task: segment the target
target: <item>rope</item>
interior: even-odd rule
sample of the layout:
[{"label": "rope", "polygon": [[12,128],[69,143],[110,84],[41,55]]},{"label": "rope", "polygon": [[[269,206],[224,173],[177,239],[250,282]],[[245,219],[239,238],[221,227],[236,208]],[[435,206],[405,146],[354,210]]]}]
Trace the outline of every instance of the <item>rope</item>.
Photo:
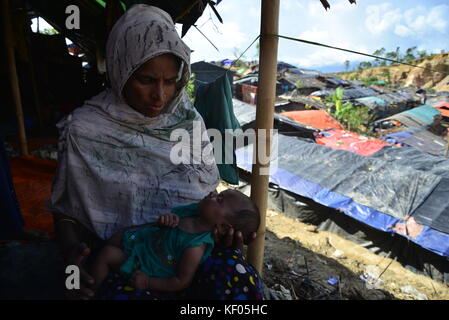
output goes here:
[{"label": "rope", "polygon": [[[392,62],[397,64],[401,64],[413,67],[422,69],[433,72],[440,73],[445,75],[449,75],[449,72],[445,72],[432,69],[396,60],[378,56],[364,53],[352,50],[341,48],[320,43],[302,39],[294,38],[286,36],[274,34],[263,34],[266,36],[272,36],[293,41],[302,42],[308,44],[325,47],[328,48],[343,51],[352,53],[369,57],[387,61]],[[235,63],[240,60],[240,59],[249,49],[262,35],[258,35],[252,42],[244,52],[240,55],[238,59],[233,62],[229,68]]]},{"label": "rope", "polygon": [[336,47],[316,42],[285,36],[274,34],[266,34],[266,36],[276,36],[276,37],[294,41],[306,43],[308,44],[320,46],[333,49],[352,53],[356,54],[370,57],[383,60],[388,61],[399,64],[407,65],[413,67],[419,68],[433,72],[441,73],[442,74],[449,75],[449,72],[445,72],[436,70],[434,70],[430,68],[423,67],[408,63],[392,59],[382,57],[364,53],[352,50]]},{"label": "rope", "polygon": [[258,35],[244,51],[237,59],[232,62],[228,69],[230,69],[232,65],[234,65],[238,60],[239,62],[241,58],[251,47],[260,37],[260,35]]}]

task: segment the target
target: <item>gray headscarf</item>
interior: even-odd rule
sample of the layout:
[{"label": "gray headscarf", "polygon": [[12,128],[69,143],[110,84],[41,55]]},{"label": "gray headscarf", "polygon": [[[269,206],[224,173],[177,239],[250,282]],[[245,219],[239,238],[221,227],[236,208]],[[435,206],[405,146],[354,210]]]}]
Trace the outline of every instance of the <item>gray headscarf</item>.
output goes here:
[{"label": "gray headscarf", "polygon": [[[58,168],[48,206],[51,211],[59,212],[77,219],[104,240],[123,228],[155,221],[161,214],[169,212],[172,207],[200,200],[217,187],[219,176],[209,141],[194,141],[193,145],[201,148],[203,157],[199,164],[174,164],[170,158],[171,150],[180,142],[169,139],[174,129],[184,129],[192,138],[196,126],[203,136],[205,128],[202,118],[193,107],[184,90],[190,75],[190,50],[179,37],[170,16],[158,8],[141,4],[131,7],[116,23],[110,33],[107,44],[107,69],[111,87],[88,101],[59,123],[60,133]],[[148,60],[164,53],[174,54],[183,61],[174,98],[165,106],[160,115],[151,118],[143,115],[129,106],[122,95],[123,88],[132,73]],[[190,157],[193,152],[189,142]]]}]

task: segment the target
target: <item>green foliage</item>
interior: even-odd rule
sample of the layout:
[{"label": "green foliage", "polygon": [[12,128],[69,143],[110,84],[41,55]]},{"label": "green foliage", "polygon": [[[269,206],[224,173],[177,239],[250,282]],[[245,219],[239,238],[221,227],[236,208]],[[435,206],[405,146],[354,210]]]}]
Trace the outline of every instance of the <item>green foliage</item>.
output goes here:
[{"label": "green foliage", "polygon": [[40,30],[39,33],[49,35],[55,35],[60,33],[55,29],[54,28],[52,29],[48,29]]},{"label": "green foliage", "polygon": [[[373,52],[373,55],[393,60],[400,62],[409,62],[413,60],[418,59],[425,58],[431,55],[424,50],[417,51],[417,46],[406,49],[405,54],[401,53],[400,47],[398,47],[393,51],[387,52],[385,48],[380,48]],[[395,64],[391,61],[386,61],[379,58],[375,58],[372,62],[360,62],[358,66],[358,70],[361,70],[373,67],[385,66]]]},{"label": "green foliage", "polygon": [[389,69],[382,69],[382,73],[381,73],[383,77],[385,77],[387,82],[390,83],[391,83],[391,75]]},{"label": "green foliage", "polygon": [[376,84],[377,81],[379,81],[379,79],[375,77],[372,77],[368,78],[360,79],[360,81],[365,82],[363,83],[367,86],[371,86],[375,84]]},{"label": "green foliage", "polygon": [[331,103],[335,108],[331,108],[327,111],[337,120],[345,126],[350,131],[363,133],[367,130],[362,126],[367,123],[371,120],[368,108],[363,106],[358,107],[348,102],[343,103],[343,99],[344,91],[341,87],[338,87],[333,95],[329,96],[326,100],[327,103]]},{"label": "green foliage", "polygon": [[[233,66],[237,68],[248,68],[248,64],[245,61],[241,60],[236,60],[235,62],[234,60]],[[245,57],[246,56],[242,55],[242,51],[241,53],[238,48],[234,47],[233,49],[233,53],[235,57],[235,59],[245,59]]]},{"label": "green foliage", "polygon": [[190,79],[189,80],[185,88],[185,90],[189,97],[193,105],[195,98],[194,94],[195,88],[194,90],[195,73],[191,73]]},{"label": "green foliage", "polygon": [[300,80],[299,80],[295,82],[295,86],[298,88],[300,88],[304,87],[304,83]]},{"label": "green foliage", "polygon": [[436,89],[434,88],[429,88],[425,90],[429,93],[435,93],[436,91]]}]

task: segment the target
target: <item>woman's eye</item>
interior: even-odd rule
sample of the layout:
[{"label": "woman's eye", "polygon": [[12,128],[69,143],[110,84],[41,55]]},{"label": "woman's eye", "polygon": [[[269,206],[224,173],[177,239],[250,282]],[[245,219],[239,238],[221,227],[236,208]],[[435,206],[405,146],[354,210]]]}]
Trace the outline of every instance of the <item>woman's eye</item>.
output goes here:
[{"label": "woman's eye", "polygon": [[152,78],[146,77],[140,77],[136,79],[142,84],[150,84],[153,80]]}]

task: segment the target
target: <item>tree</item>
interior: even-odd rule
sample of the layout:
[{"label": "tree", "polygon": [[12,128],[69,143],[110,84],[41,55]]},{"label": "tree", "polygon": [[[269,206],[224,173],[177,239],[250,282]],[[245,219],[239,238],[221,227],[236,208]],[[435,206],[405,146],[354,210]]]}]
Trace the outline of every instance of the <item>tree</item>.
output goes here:
[{"label": "tree", "polygon": [[386,78],[388,83],[392,82],[391,81],[391,75],[389,69],[382,69],[382,76]]},{"label": "tree", "polygon": [[[374,51],[373,55],[381,57],[383,57],[386,51],[385,48],[382,47],[381,49],[376,49],[378,50]],[[374,62],[374,66],[378,66],[382,64],[384,61],[378,58],[375,58]]]},{"label": "tree", "polygon": [[350,62],[351,61],[347,60],[344,62],[345,70],[348,71],[349,71]]},{"label": "tree", "polygon": [[424,58],[428,56],[427,52],[425,51],[427,50],[419,50],[417,53],[419,58]]},{"label": "tree", "polygon": [[[234,47],[233,49],[233,53],[235,57],[235,59],[245,59],[245,56],[240,52],[238,48]],[[247,63],[245,61],[239,60],[237,61],[235,61],[233,65],[236,67],[240,68],[244,67],[248,67]]]},{"label": "tree", "polygon": [[418,46],[413,46],[415,47],[408,48],[406,51],[404,58],[405,61],[408,62],[416,59],[414,52],[416,51],[417,47]]},{"label": "tree", "polygon": [[40,30],[40,33],[42,34],[51,35],[55,35],[60,33],[55,29],[53,27],[52,29],[48,29]]}]

